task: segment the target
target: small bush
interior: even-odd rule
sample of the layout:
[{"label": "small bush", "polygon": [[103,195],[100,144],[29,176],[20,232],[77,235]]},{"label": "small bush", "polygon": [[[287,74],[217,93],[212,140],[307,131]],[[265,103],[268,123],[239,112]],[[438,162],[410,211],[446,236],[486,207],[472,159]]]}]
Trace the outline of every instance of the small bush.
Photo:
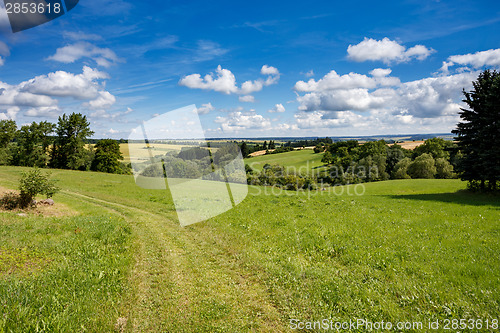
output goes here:
[{"label": "small bush", "polygon": [[0,207],[1,207],[8,210],[12,210],[16,209],[19,205],[20,201],[20,195],[14,192],[6,192],[0,199]]},{"label": "small bush", "polygon": [[54,181],[49,179],[50,175],[49,173],[42,173],[38,167],[27,172],[23,173],[21,178],[19,182],[20,196],[19,206],[22,208],[25,208],[32,204],[33,200],[38,194],[42,194],[49,198],[60,190],[55,186]]}]

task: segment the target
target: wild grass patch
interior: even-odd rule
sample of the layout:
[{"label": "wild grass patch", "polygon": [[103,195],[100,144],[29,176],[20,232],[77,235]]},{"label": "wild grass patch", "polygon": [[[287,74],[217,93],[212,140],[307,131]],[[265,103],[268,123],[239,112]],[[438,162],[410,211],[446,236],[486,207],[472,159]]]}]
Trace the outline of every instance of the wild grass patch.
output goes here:
[{"label": "wild grass patch", "polygon": [[0,247],[0,277],[4,277],[8,275],[24,275],[36,273],[41,270],[50,263],[51,259],[45,254],[25,248],[17,248],[11,249],[3,247]]},{"label": "wild grass patch", "polygon": [[10,332],[49,331],[112,331],[117,317],[122,295],[127,289],[127,277],[132,263],[131,230],[123,220],[114,216],[105,215],[83,216],[60,219],[56,218],[41,219],[35,216],[21,217],[14,215],[4,215],[8,221],[3,220],[0,224],[0,241],[5,244],[0,250],[0,331]]}]

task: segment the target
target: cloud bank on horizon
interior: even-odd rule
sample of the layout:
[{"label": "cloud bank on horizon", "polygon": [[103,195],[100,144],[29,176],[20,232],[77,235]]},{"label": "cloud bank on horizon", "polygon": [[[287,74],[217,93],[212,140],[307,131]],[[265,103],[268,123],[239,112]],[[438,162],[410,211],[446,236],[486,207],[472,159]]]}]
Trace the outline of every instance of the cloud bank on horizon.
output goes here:
[{"label": "cloud bank on horizon", "polygon": [[[456,27],[444,20],[428,32],[409,29],[403,19],[389,26],[375,28],[347,26],[348,35],[339,35],[337,31],[342,22],[330,24],[327,16],[303,16],[299,9],[284,13],[282,19],[257,21],[257,13],[242,11],[234,18],[220,17],[219,26],[206,27],[198,11],[190,12],[181,6],[175,9],[200,20],[199,27],[190,26],[188,33],[175,28],[154,15],[140,16],[152,6],[121,0],[107,0],[102,3],[106,10],[88,4],[77,7],[73,15],[38,28],[14,35],[7,31],[5,8],[0,9],[0,119],[15,119],[19,125],[40,120],[56,121],[63,113],[80,112],[89,116],[98,137],[125,138],[130,129],[158,114],[189,104],[195,103],[208,137],[320,136],[450,132],[458,121],[463,89],[470,90],[481,69],[500,69],[500,44],[493,38],[487,38],[489,30],[499,28],[500,20],[475,18],[476,23],[464,28],[455,12]],[[452,3],[444,1],[433,10],[440,15],[448,15]],[[428,18],[415,15],[412,19],[424,27]],[[157,10],[175,16],[174,9],[165,7]],[[491,12],[477,4],[483,16]]]}]

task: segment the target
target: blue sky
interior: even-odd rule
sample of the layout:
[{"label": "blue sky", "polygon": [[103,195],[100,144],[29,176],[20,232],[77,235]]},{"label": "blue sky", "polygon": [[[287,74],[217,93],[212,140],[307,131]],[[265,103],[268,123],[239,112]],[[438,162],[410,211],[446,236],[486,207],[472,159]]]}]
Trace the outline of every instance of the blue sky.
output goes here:
[{"label": "blue sky", "polygon": [[389,2],[355,1],[348,2],[332,1],[287,2],[271,1],[185,1],[181,3],[167,1],[82,0],[73,10],[52,22],[15,34],[11,33],[4,7],[0,11],[0,119],[15,119],[19,125],[35,121],[47,120],[55,122],[62,113],[81,112],[88,116],[96,137],[127,138],[130,130],[160,114],[192,104],[196,104],[206,137],[309,136],[344,136],[449,132],[457,124],[462,89],[471,90],[471,83],[483,68],[500,68],[500,3],[496,1],[401,1]]}]

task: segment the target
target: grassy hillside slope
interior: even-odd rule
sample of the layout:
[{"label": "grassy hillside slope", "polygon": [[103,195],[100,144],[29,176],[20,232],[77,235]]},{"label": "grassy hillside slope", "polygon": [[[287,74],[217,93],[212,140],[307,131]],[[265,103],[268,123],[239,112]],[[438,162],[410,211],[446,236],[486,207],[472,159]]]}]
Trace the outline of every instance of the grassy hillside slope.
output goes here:
[{"label": "grassy hillside slope", "polygon": [[[354,191],[363,192],[360,186],[333,187],[328,191],[304,193],[287,192],[272,196],[269,188],[251,187],[249,196],[234,209],[210,220],[184,228],[178,226],[172,200],[165,191],[146,190],[136,187],[131,176],[57,170],[53,172],[63,191],[54,198],[79,213],[73,216],[43,217],[30,214],[25,218],[14,212],[0,212],[0,331],[35,331],[38,326],[52,330],[101,332],[123,327],[125,331],[158,332],[289,331],[289,319],[316,320],[326,318],[342,321],[359,318],[375,321],[427,321],[446,318],[489,319],[498,318],[500,311],[500,201],[496,196],[473,195],[463,191],[465,184],[457,180],[403,180],[365,184],[364,196],[355,196]],[[0,186],[14,188],[22,168],[0,167]]]},{"label": "grassy hillside slope", "polygon": [[249,158],[244,160],[245,164],[249,165],[255,170],[261,171],[265,164],[278,164],[288,168],[292,168],[297,171],[311,172],[311,170],[317,170],[323,166],[321,162],[324,153],[315,154],[313,150],[307,149],[303,150],[298,150],[284,153],[265,155]]}]

